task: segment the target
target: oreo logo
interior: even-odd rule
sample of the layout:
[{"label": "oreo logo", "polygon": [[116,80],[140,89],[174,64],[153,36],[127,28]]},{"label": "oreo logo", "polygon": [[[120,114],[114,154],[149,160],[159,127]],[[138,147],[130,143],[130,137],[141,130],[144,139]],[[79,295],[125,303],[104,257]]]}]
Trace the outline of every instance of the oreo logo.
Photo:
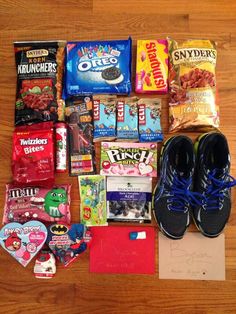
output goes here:
[{"label": "oreo logo", "polygon": [[78,71],[83,72],[85,72],[91,69],[92,68],[97,68],[112,65],[117,64],[118,62],[117,58],[113,57],[105,57],[103,58],[99,58],[90,60],[86,60],[79,63],[78,66]]}]

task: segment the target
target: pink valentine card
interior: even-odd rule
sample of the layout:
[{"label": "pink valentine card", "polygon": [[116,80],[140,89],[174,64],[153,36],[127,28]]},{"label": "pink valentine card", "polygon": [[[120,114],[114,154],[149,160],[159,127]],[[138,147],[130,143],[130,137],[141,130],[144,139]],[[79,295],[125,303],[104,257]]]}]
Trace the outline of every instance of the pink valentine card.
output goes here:
[{"label": "pink valentine card", "polygon": [[[106,227],[92,227],[91,229],[93,237],[93,242],[90,251],[90,272],[101,273],[135,274],[155,274],[155,230],[153,227],[111,226]],[[130,232],[146,232],[146,238],[142,239],[130,240]]]}]

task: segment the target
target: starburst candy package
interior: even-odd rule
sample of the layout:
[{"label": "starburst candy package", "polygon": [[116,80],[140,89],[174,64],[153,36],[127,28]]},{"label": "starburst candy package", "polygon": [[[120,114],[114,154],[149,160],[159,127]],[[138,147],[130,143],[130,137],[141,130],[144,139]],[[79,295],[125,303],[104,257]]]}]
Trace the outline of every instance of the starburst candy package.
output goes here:
[{"label": "starburst candy package", "polygon": [[162,94],[166,94],[168,91],[168,86],[167,82],[168,76],[168,49],[167,40],[137,40],[137,48],[136,71],[136,82],[135,89],[137,93]]},{"label": "starburst candy package", "polygon": [[66,93],[69,95],[88,94],[129,94],[131,90],[131,48],[132,44],[131,37],[127,40],[99,41],[77,42],[68,42],[67,45],[66,80]]}]

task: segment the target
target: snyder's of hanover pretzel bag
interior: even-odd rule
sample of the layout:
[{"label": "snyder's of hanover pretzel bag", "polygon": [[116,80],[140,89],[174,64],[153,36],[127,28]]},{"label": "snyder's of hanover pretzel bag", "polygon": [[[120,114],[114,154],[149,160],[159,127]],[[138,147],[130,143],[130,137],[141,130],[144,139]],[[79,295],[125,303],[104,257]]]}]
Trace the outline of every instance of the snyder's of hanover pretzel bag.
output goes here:
[{"label": "snyder's of hanover pretzel bag", "polygon": [[217,93],[215,71],[217,56],[216,45],[213,41],[207,40],[187,40],[181,43],[178,43],[174,40],[168,38],[169,52],[169,79],[170,95],[169,112],[170,132],[175,132],[182,129],[194,129],[196,128],[207,129],[211,127],[219,128],[219,113],[216,98]]}]

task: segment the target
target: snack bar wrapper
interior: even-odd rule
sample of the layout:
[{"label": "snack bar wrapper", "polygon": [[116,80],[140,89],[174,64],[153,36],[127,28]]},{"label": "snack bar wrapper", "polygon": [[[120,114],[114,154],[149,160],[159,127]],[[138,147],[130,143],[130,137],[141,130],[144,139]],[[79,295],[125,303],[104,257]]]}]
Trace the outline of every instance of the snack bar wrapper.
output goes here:
[{"label": "snack bar wrapper", "polygon": [[160,121],[161,113],[161,99],[155,98],[141,98],[143,99],[139,99],[138,103],[139,123],[139,138],[140,142],[158,142],[163,140],[163,135]]},{"label": "snack bar wrapper", "polygon": [[117,103],[117,139],[121,141],[138,141],[138,98],[136,97],[127,97],[123,99],[119,99]]},{"label": "snack bar wrapper", "polygon": [[93,106],[94,128],[94,142],[100,141],[103,140],[114,140],[116,137],[116,105],[117,99],[116,95],[95,95],[93,98]]}]

